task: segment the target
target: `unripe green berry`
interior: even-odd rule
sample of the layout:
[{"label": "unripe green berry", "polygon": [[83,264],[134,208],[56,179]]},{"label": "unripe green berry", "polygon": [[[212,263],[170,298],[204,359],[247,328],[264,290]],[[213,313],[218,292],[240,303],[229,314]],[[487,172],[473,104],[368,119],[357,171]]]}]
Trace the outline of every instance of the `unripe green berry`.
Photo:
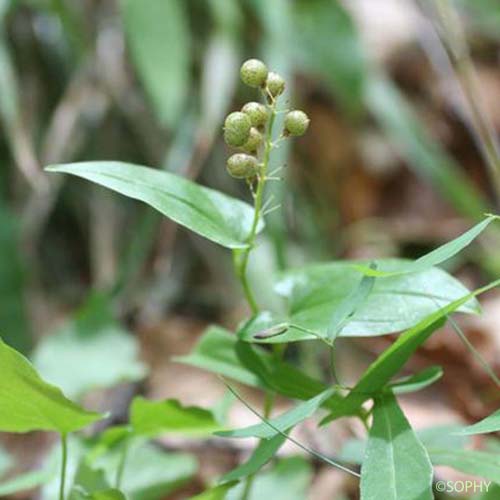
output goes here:
[{"label": "unripe green berry", "polygon": [[266,79],[268,75],[268,70],[265,64],[261,61],[257,59],[249,59],[241,65],[240,74],[243,83],[251,87],[261,87],[265,85]]},{"label": "unripe green berry", "polygon": [[251,122],[247,114],[240,112],[233,112],[228,115],[225,121],[224,128],[224,139],[227,144],[234,147],[241,147],[248,139],[250,134]]},{"label": "unripe green berry", "polygon": [[246,143],[242,147],[243,150],[248,153],[255,153],[261,145],[263,141],[262,133],[253,126],[250,131],[249,137]]},{"label": "unripe green berry", "polygon": [[289,111],[285,117],[284,123],[284,127],[285,135],[300,136],[304,134],[308,128],[310,121],[306,113],[300,110]]},{"label": "unripe green berry", "polygon": [[233,155],[228,159],[227,164],[227,170],[229,174],[233,177],[238,178],[247,178],[255,176],[258,170],[258,163],[257,159],[253,156],[246,154],[242,153],[238,153]]},{"label": "unripe green berry", "polygon": [[253,127],[259,128],[264,126],[268,119],[269,114],[266,106],[260,103],[256,102],[249,102],[243,106],[241,111],[249,116],[251,122]]},{"label": "unripe green berry", "polygon": [[266,82],[266,86],[269,92],[274,99],[283,93],[285,89],[285,82],[283,78],[278,74],[274,72],[269,72]]}]

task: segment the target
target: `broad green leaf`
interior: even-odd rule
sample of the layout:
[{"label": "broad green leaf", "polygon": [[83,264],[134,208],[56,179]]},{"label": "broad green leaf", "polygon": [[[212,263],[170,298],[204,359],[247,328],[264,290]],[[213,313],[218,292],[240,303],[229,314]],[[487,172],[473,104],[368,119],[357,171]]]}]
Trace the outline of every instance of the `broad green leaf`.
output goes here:
[{"label": "broad green leaf", "polygon": [[209,489],[198,495],[193,496],[188,500],[225,500],[226,498],[227,492],[238,483],[234,480],[233,482],[229,482],[225,484],[218,485],[214,487]]},{"label": "broad green leaf", "polygon": [[[412,327],[444,305],[464,296],[468,291],[461,283],[441,269],[432,268],[410,275],[402,275],[376,280],[372,290],[341,331],[339,336],[372,336],[398,332]],[[286,272],[277,280],[276,291],[288,300],[289,315],[288,322],[301,328],[301,331],[293,326],[285,334],[261,340],[270,343],[285,342],[309,339],[314,339],[317,335],[326,336],[332,317],[332,312],[342,304],[359,282],[360,274],[352,266],[353,262],[346,261],[312,265]],[[387,270],[396,269],[408,262],[402,259],[382,259],[374,261],[377,266]],[[473,298],[459,308],[459,312],[478,313],[478,304]],[[316,334],[308,333],[302,329],[310,330]]]},{"label": "broad green leaf", "polygon": [[337,401],[333,402],[334,410],[331,415],[327,416],[322,423],[326,423],[340,416],[349,415],[353,411],[357,411],[362,404],[382,390],[393,376],[397,374],[418,347],[424,343],[434,332],[444,324],[448,315],[458,309],[472,298],[500,284],[500,279],[488,285],[473,292],[451,303],[428,316],[415,326],[404,333],[371,364],[354,387],[346,397],[336,396]]},{"label": "broad green leaf", "polygon": [[270,439],[262,440],[253,452],[251,456],[247,461],[221,477],[220,482],[229,482],[241,479],[257,472],[274,457],[287,438],[283,434],[278,434]]},{"label": "broad green leaf", "polygon": [[[334,341],[348,322],[372,292],[375,280],[372,276],[363,276],[358,284],[349,295],[346,296],[334,310],[327,332],[327,337],[330,342]],[[376,265],[372,264],[368,268],[375,271]]]},{"label": "broad green leaf", "polygon": [[253,210],[248,204],[165,171],[119,162],[87,162],[50,166],[46,170],[50,172],[69,173],[96,183],[131,198],[145,202],[169,218],[208,239],[228,248],[243,248],[247,246],[246,240],[251,228],[253,217]]},{"label": "broad green leaf", "polygon": [[463,435],[486,434],[486,433],[499,432],[500,430],[500,410],[499,410],[484,419],[472,425],[465,427],[461,428],[457,433]]},{"label": "broad green leaf", "polygon": [[91,297],[75,317],[55,333],[44,338],[39,342],[33,354],[33,363],[43,377],[57,385],[70,397],[79,397],[91,389],[109,387],[121,382],[139,380],[145,376],[147,370],[144,364],[139,361],[139,347],[136,339],[122,328],[113,318],[106,298],[98,295]]},{"label": "broad green leaf", "polygon": [[[277,465],[270,470],[263,473],[258,474],[252,484],[251,490],[247,500],[260,500],[264,499],[281,500],[304,500],[307,496],[307,492],[312,476],[312,470],[311,466],[307,460],[301,457],[292,457],[280,461]],[[240,484],[230,490],[227,495],[225,500],[241,500],[245,485],[242,481]]]},{"label": "broad green leaf", "polygon": [[11,346],[24,354],[28,353],[32,344],[32,340],[24,300],[24,272],[19,250],[18,231],[18,224],[16,218],[11,214],[0,200],[0,330],[3,334],[4,341]]},{"label": "broad green leaf", "polygon": [[[276,360],[273,356],[262,349],[249,346],[259,358],[257,364],[252,364],[250,368],[241,363],[246,361],[238,356],[236,349],[238,341],[235,335],[219,327],[211,327],[204,334],[192,353],[187,356],[175,358],[177,361],[221,375],[250,386],[262,388],[270,388],[283,395],[292,398],[306,400],[314,397],[327,388],[324,383],[307,375],[288,363]],[[333,397],[323,404],[330,409],[335,402]],[[255,373],[251,372],[262,368],[262,372]]]},{"label": "broad green leaf", "polygon": [[130,410],[130,421],[134,434],[152,437],[162,434],[179,434],[193,436],[202,436],[211,434],[215,430],[220,429],[220,424],[216,421],[212,412],[203,408],[195,407],[183,407],[177,400],[171,399],[160,401],[151,401],[138,396],[132,402]]},{"label": "broad green leaf", "polygon": [[425,500],[433,498],[432,490],[433,470],[427,452],[408,422],[393,395],[388,394],[375,400],[372,425],[361,470],[361,500],[379,500],[383,498],[387,500]]},{"label": "broad green leaf", "polygon": [[[417,437],[428,451],[433,447],[440,449],[461,449],[469,444],[467,438],[463,436],[458,436],[453,434],[459,427],[456,425],[442,425],[416,430]],[[349,439],[343,446],[339,456],[341,461],[353,464],[361,464],[365,453],[367,441],[359,439]]]},{"label": "broad green leaf", "polygon": [[265,422],[240,429],[228,431],[221,431],[214,433],[219,436],[236,438],[257,437],[263,439],[269,439],[279,435],[277,431],[285,432],[289,430],[299,423],[313,415],[325,401],[333,395],[335,389],[328,389],[311,399],[299,404],[292,409],[275,418],[269,420],[272,426]]},{"label": "broad green leaf", "polygon": [[237,338],[227,330],[216,326],[213,326],[207,329],[192,352],[187,355],[174,358],[176,361],[193,366],[227,377],[244,384],[255,387],[264,387],[259,377],[250,371],[240,363],[235,350]]},{"label": "broad green leaf", "polygon": [[500,477],[499,473],[500,467],[500,455],[497,453],[490,453],[482,451],[470,450],[464,450],[441,448],[436,448],[429,446],[428,450],[431,460],[434,465],[443,465],[451,467],[464,473],[482,477],[500,484]]},{"label": "broad green leaf", "polygon": [[396,380],[389,385],[394,394],[401,394],[413,392],[421,390],[432,384],[441,378],[443,374],[443,369],[439,366],[434,366],[427,368],[416,374]]},{"label": "broad green leaf", "polygon": [[387,277],[410,273],[416,273],[424,271],[449,259],[471,244],[486,228],[493,220],[498,220],[499,216],[489,216],[455,239],[448,242],[440,247],[421,257],[416,260],[406,263],[402,263],[400,267],[388,271],[381,269],[375,269],[361,265],[354,265],[356,269],[362,272],[367,276],[380,277]]},{"label": "broad green leaf", "polygon": [[36,430],[55,431],[62,433],[67,433],[79,430],[98,420],[102,419],[103,415],[87,411],[66,398],[59,388],[49,384],[42,380],[28,360],[16,351],[0,341],[0,365],[2,369],[2,376],[0,380],[0,431],[7,432],[27,432]]},{"label": "broad green leaf", "polygon": [[191,63],[188,22],[186,18],[186,5],[180,0],[145,0],[141,1],[133,0],[122,0],[120,4],[123,15],[125,32],[132,56],[140,78],[151,100],[158,117],[162,122],[170,127],[175,125],[184,107],[190,84],[190,67]]}]

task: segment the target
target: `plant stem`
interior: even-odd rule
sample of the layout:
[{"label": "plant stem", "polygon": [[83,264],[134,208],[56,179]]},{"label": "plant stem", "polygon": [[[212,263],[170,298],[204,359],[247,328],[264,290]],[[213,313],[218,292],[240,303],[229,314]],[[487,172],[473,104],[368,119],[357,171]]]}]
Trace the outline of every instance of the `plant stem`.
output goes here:
[{"label": "plant stem", "polygon": [[60,477],[59,500],[65,500],[65,485],[66,479],[67,457],[67,434],[62,432],[61,437],[62,458]]},{"label": "plant stem", "polygon": [[116,487],[116,489],[120,489],[123,477],[125,467],[129,449],[129,439],[127,439],[124,443],[117,470],[115,483]]},{"label": "plant stem", "polygon": [[267,178],[271,150],[273,146],[272,139],[272,134],[276,113],[276,100],[269,104],[270,116],[265,138],[265,147],[261,171],[258,176],[256,193],[254,203],[254,215],[249,235],[247,239],[248,246],[239,254],[235,253],[235,263],[236,273],[242,285],[245,296],[253,314],[257,313],[259,309],[248,281],[247,272],[248,262],[250,253],[254,247],[262,209],[264,194],[264,190]]},{"label": "plant stem", "polygon": [[457,14],[449,0],[435,0],[436,8],[441,21],[442,31],[442,41],[460,84],[470,112],[470,124],[477,141],[484,160],[489,169],[496,196],[500,198],[500,148],[490,119],[480,101],[480,95],[477,78],[467,45],[464,32]]}]

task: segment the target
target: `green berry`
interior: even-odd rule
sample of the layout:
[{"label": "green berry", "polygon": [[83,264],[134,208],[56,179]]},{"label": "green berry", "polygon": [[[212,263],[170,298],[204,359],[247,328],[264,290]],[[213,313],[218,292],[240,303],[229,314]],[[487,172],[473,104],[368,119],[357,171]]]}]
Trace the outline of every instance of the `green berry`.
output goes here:
[{"label": "green berry", "polygon": [[285,89],[285,82],[283,78],[278,74],[274,72],[269,72],[266,82],[266,86],[269,92],[274,99],[283,93]]},{"label": "green berry", "polygon": [[242,153],[238,153],[233,155],[228,159],[227,164],[227,170],[229,174],[233,177],[238,178],[247,178],[255,176],[258,170],[258,163],[257,159],[253,156],[246,154]]},{"label": "green berry", "polygon": [[284,124],[285,134],[293,136],[301,136],[305,133],[308,128],[310,120],[305,112],[299,110],[289,111],[285,117]]},{"label": "green berry", "polygon": [[224,128],[224,139],[227,144],[234,147],[240,147],[248,140],[250,133],[251,125],[251,121],[247,114],[240,112],[233,112],[228,115],[225,121]]},{"label": "green berry", "polygon": [[249,59],[241,65],[240,74],[243,83],[251,87],[262,87],[265,85],[266,79],[268,75],[268,70],[265,64],[261,61],[257,59]]},{"label": "green berry", "polygon": [[263,141],[262,133],[253,126],[250,131],[249,137],[246,143],[242,147],[243,150],[248,153],[255,153],[261,145]]},{"label": "green berry", "polygon": [[256,102],[249,102],[243,106],[241,111],[249,116],[253,127],[259,128],[265,126],[269,115],[266,106],[260,103]]}]

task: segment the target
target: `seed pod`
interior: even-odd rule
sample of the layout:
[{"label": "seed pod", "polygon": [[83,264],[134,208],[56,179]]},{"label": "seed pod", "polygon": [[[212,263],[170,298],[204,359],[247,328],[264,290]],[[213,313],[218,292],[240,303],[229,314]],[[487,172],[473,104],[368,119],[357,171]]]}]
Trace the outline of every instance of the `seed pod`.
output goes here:
[{"label": "seed pod", "polygon": [[310,121],[306,113],[300,110],[289,111],[285,117],[284,124],[284,129],[285,135],[297,136],[301,136],[305,133],[308,128]]},{"label": "seed pod", "polygon": [[238,178],[245,178],[252,177],[256,175],[258,170],[258,163],[257,159],[253,156],[246,154],[242,153],[238,153],[233,155],[228,159],[227,164],[227,170],[229,174],[233,177]]},{"label": "seed pod", "polygon": [[251,87],[262,87],[265,85],[268,74],[268,70],[265,64],[261,61],[257,59],[248,59],[241,67],[240,72],[241,80],[247,85]]},{"label": "seed pod", "polygon": [[285,89],[285,82],[283,78],[278,74],[274,72],[269,72],[266,82],[266,86],[269,92],[274,99],[283,93]]},{"label": "seed pod", "polygon": [[246,143],[241,148],[247,153],[256,153],[256,152],[263,142],[263,138],[261,132],[254,127],[252,127],[250,131],[249,137]]},{"label": "seed pod", "polygon": [[260,103],[256,102],[249,102],[243,106],[241,111],[249,116],[251,122],[253,127],[259,128],[263,127],[266,123],[269,115],[266,106]]},{"label": "seed pod", "polygon": [[251,122],[247,114],[239,112],[233,112],[228,115],[225,121],[224,128],[224,139],[227,144],[234,147],[241,147],[248,139],[250,134]]}]

